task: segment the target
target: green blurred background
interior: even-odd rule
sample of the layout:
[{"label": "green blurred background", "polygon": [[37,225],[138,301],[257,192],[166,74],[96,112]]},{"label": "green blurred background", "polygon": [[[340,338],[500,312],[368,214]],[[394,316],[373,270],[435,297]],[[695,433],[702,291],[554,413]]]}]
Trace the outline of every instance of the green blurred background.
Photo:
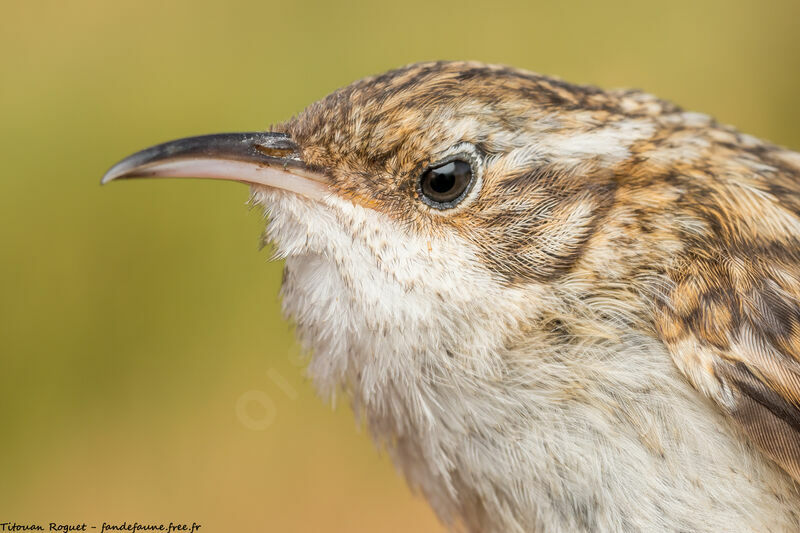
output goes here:
[{"label": "green blurred background", "polygon": [[781,144],[800,148],[800,31],[800,1],[749,1],[437,3],[428,1],[376,2],[196,1],[4,0],[0,22],[0,368],[0,521],[197,521],[206,533],[228,531],[442,531],[425,502],[413,495],[341,404],[332,413],[304,378],[289,325],[280,318],[278,296],[281,266],[258,249],[262,214],[246,209],[247,188],[216,182],[126,182],[100,188],[99,177],[116,160],[139,148],[173,138],[210,132],[264,129],[351,80],[410,62],[433,59],[474,59],[508,64],[607,87],[637,86]]}]

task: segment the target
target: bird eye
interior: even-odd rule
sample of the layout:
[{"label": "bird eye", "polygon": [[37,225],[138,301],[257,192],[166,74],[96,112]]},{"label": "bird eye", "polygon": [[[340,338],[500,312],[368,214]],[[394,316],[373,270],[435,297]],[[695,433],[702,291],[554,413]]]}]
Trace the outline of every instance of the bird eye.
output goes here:
[{"label": "bird eye", "polygon": [[472,165],[465,160],[455,159],[450,161],[427,168],[423,173],[420,180],[419,189],[423,201],[432,207],[440,209],[445,209],[453,207],[464,198],[473,181]]}]

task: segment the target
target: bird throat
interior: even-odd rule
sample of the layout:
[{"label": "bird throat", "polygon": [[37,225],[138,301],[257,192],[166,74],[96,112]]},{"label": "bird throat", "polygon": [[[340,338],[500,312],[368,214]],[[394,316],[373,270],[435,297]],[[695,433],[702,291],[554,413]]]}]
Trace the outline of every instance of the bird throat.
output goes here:
[{"label": "bird throat", "polygon": [[[757,530],[759,512],[742,508],[742,502],[757,502],[766,485],[781,483],[774,466],[752,449],[741,451],[741,440],[719,412],[681,379],[663,345],[642,327],[582,309],[549,285],[508,286],[476,267],[475,253],[458,240],[433,240],[407,235],[378,213],[335,198],[320,206],[279,191],[255,190],[254,201],[266,208],[270,218],[266,237],[276,242],[277,255],[286,259],[282,298],[285,315],[296,323],[297,336],[312,354],[308,371],[323,397],[344,392],[378,444],[386,449],[412,486],[422,491],[442,520],[476,532],[646,530],[657,522],[670,530],[703,530],[703,523],[729,523],[734,508],[743,531]],[[776,524],[790,511],[775,504]],[[674,494],[692,494],[691,502],[675,499]],[[683,468],[691,475],[673,476],[674,468]],[[755,471],[759,481],[744,479]]]}]

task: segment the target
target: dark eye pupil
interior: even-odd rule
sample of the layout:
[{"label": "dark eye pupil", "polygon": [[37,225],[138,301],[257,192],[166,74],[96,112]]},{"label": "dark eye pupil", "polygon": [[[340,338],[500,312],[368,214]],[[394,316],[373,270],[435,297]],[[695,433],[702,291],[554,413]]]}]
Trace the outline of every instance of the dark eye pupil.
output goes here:
[{"label": "dark eye pupil", "polygon": [[438,166],[429,168],[421,176],[421,191],[423,198],[427,200],[428,204],[438,208],[452,207],[454,202],[460,198],[469,186],[472,178],[472,171],[470,163],[460,160],[454,160]]},{"label": "dark eye pupil", "polygon": [[432,171],[432,176],[430,179],[430,186],[436,193],[443,194],[451,190],[455,185],[456,179],[452,170],[454,163],[449,163],[444,167]]}]

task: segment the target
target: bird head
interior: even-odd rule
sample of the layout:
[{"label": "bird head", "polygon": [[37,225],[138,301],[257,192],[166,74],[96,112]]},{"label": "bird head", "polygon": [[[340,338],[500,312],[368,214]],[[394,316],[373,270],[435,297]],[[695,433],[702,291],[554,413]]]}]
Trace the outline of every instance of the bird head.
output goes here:
[{"label": "bird head", "polygon": [[379,401],[376,390],[419,387],[421,373],[434,381],[455,370],[495,380],[504,372],[503,348],[531,334],[531,324],[548,324],[540,330],[549,336],[582,301],[601,305],[608,300],[598,280],[621,279],[650,258],[618,240],[615,226],[603,223],[617,196],[621,175],[631,176],[638,148],[655,134],[654,116],[669,110],[670,105],[638,92],[613,94],[514,69],[473,63],[440,62],[414,65],[356,82],[315,103],[295,117],[265,133],[222,134],[173,141],[136,153],[110,169],[103,181],[135,177],[199,177],[227,179],[251,184],[253,201],[264,207],[269,219],[266,235],[286,262],[282,293],[285,312],[296,323],[299,336],[313,353],[310,373],[325,391],[344,385],[366,401]]},{"label": "bird head", "polygon": [[[169,142],[131,156],[110,169],[103,181],[142,176],[223,178],[251,184],[252,199],[268,213],[267,236],[285,262],[282,306],[311,354],[310,374],[325,394],[344,388],[376,437],[387,445],[413,485],[421,487],[445,521],[458,515],[476,531],[579,529],[541,525],[539,501],[550,499],[569,516],[588,516],[610,494],[633,494],[657,485],[683,495],[702,485],[715,487],[715,498],[736,484],[716,474],[737,470],[743,448],[699,398],[691,395],[679,373],[735,420],[787,472],[799,480],[797,362],[800,315],[797,272],[798,156],[638,91],[604,91],[509,68],[471,63],[429,63],[409,66],[341,88],[270,132],[214,135]],[[680,519],[667,529],[686,529],[684,500],[680,498]],[[704,482],[679,474],[689,485],[670,484],[684,467]],[[661,521],[662,492],[652,492],[657,516]]]}]

